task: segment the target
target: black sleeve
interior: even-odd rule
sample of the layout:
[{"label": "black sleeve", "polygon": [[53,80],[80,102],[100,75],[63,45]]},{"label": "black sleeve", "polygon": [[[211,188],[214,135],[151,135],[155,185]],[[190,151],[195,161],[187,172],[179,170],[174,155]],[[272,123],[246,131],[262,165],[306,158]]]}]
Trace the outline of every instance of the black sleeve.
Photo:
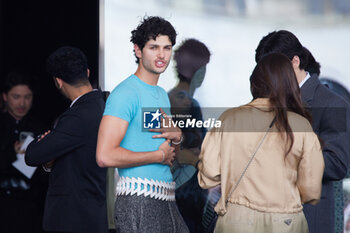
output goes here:
[{"label": "black sleeve", "polygon": [[61,117],[58,122],[56,128],[51,131],[48,135],[38,142],[37,140],[34,140],[28,147],[25,154],[25,160],[28,165],[33,166],[38,166],[44,164],[48,162],[56,159],[76,149],[82,145],[84,140],[83,139],[84,134],[83,125],[78,115],[72,114],[66,114]]},{"label": "black sleeve", "polygon": [[350,118],[349,109],[347,104],[342,102],[338,102],[333,104],[331,108],[324,109],[324,112],[322,116],[320,129],[318,133],[324,144],[323,150],[323,154],[325,163],[325,167],[323,179],[326,180],[341,180],[346,176],[350,163]]}]

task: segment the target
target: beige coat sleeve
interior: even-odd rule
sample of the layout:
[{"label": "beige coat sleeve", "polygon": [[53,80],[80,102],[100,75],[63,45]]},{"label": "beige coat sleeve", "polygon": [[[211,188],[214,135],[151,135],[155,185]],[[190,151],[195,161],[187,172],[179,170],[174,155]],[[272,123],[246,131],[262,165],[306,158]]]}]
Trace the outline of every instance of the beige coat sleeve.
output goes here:
[{"label": "beige coat sleeve", "polygon": [[297,187],[298,187],[301,197],[302,204],[303,203],[317,204],[320,198],[322,187],[322,180],[324,169],[324,161],[321,148],[320,143],[315,133],[311,132],[306,132],[304,142],[303,149],[303,153],[298,169]]},{"label": "beige coat sleeve", "polygon": [[206,189],[217,186],[221,183],[221,159],[220,152],[222,132],[213,128],[210,132],[208,132],[204,139],[199,157],[198,170],[199,170],[198,175],[198,180],[199,184],[202,188]]}]

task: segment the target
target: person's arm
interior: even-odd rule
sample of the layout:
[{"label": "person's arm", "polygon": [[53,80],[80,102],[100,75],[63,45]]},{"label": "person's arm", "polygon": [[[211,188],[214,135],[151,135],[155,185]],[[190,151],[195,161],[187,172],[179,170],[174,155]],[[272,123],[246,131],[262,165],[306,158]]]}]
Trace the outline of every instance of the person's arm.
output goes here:
[{"label": "person's arm", "polygon": [[[52,168],[54,164],[54,160],[53,160],[51,161],[50,161],[44,164],[42,164],[42,167],[45,172],[51,172],[52,170]],[[38,136],[40,137],[37,140],[38,142],[42,140],[45,137],[52,131],[50,130],[47,131],[43,134]]]},{"label": "person's arm", "polygon": [[204,139],[199,157],[198,167],[198,181],[200,186],[205,189],[211,188],[221,184],[221,155],[220,151],[222,132],[216,129],[212,129],[212,130],[208,132]]},{"label": "person's arm", "polygon": [[26,151],[25,156],[25,161],[28,165],[33,166],[37,166],[45,164],[58,158],[70,152],[83,145],[84,143],[82,139],[84,132],[82,132],[82,125],[81,120],[79,116],[74,114],[67,114],[62,116],[57,124],[56,128],[51,131],[47,133],[38,140],[33,140],[29,145]]},{"label": "person's arm", "polygon": [[167,140],[160,145],[158,151],[146,152],[134,152],[126,149],[120,146],[120,144],[124,137],[128,127],[128,122],[118,117],[106,115],[102,118],[99,129],[97,147],[96,156],[97,164],[101,167],[115,167],[122,168],[133,167],[153,163],[161,163],[171,165],[175,155],[174,150],[169,144],[171,141]]},{"label": "person's arm", "polygon": [[321,147],[319,141],[317,137],[311,130],[311,125],[310,127],[310,132],[305,133],[304,141],[304,145],[302,157],[299,163],[297,174],[297,186],[299,190],[301,198],[302,203],[317,204],[320,198],[322,186],[322,178],[324,170],[324,162],[322,154]]},{"label": "person's arm", "polygon": [[350,115],[348,105],[344,103],[339,103],[334,105],[336,110],[327,109],[322,119],[322,127],[319,134],[324,143],[323,151],[323,155],[325,163],[325,169],[323,177],[324,180],[342,180],[346,175],[348,171],[350,164],[350,145],[349,141],[350,137]]},{"label": "person's arm", "polygon": [[335,104],[334,103],[334,107],[326,109],[320,109],[324,111],[323,112],[319,132],[319,137],[323,140],[324,144],[323,151],[323,155],[325,163],[325,169],[323,179],[329,181],[334,181],[343,179],[346,175],[350,165],[350,145],[349,141],[350,137],[350,115],[347,108],[347,104],[340,102]]}]

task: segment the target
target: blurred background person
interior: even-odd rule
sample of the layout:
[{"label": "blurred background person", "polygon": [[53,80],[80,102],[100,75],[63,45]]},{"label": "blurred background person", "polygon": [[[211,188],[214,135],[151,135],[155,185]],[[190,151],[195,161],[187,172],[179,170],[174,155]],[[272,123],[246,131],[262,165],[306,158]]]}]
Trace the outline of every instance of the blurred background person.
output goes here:
[{"label": "blurred background person", "polygon": [[210,188],[221,184],[222,197],[214,209],[219,215],[216,225],[215,232],[242,232],[246,233],[267,232],[273,232],[308,233],[308,227],[303,211],[302,203],[309,203],[316,204],[320,198],[324,165],[320,143],[310,124],[311,118],[303,106],[298,85],[293,68],[288,58],[281,54],[269,54],[261,59],[255,68],[250,78],[251,92],[254,100],[246,105],[228,110],[221,115],[222,127],[214,129],[207,134],[202,146],[200,157],[198,179],[202,188]]},{"label": "blurred background person", "polygon": [[[187,118],[194,119],[203,120],[201,108],[197,100],[192,97],[197,87],[200,87],[205,77],[206,71],[206,66],[209,62],[210,58],[210,53],[205,44],[195,39],[187,39],[180,45],[174,53],[174,59],[176,63],[176,70],[178,81],[177,85],[172,89],[168,93],[171,105],[171,111],[174,120],[186,120]],[[177,154],[177,162],[183,164],[183,169],[187,165],[191,166],[193,171],[185,174],[177,174],[176,166],[173,168],[177,183],[177,187],[179,187],[190,178],[191,178],[195,170],[193,166],[197,162],[201,144],[207,130],[204,128],[183,128],[184,140],[182,143],[182,149]]]},{"label": "blurred background person", "polygon": [[0,217],[1,221],[0,228],[0,232],[6,232],[17,233],[30,232],[35,233],[42,232],[41,222],[43,213],[44,199],[47,189],[47,176],[42,169],[37,169],[32,176],[27,176],[12,165],[16,160],[23,160],[25,149],[20,148],[28,135],[34,137],[45,130],[44,126],[30,113],[34,95],[32,83],[29,76],[19,72],[12,72],[7,75],[3,86],[2,95],[5,105],[5,112],[0,112],[0,210]]},{"label": "blurred background person", "polygon": [[5,111],[4,106],[3,98],[1,96],[0,101],[0,112],[1,112]]},{"label": "blurred background person", "polygon": [[[200,128],[194,127],[181,128],[184,139],[181,148],[176,154],[176,160],[172,168],[173,176],[176,183],[176,201],[179,209],[191,233],[192,232],[203,232],[202,220],[203,208],[205,204],[207,196],[207,191],[200,188],[198,184],[197,173],[195,166],[198,160],[201,145],[205,135],[206,131],[205,127]],[[171,105],[171,112],[175,121],[190,119],[203,120],[201,108],[197,100],[193,98],[196,88],[200,87],[205,77],[206,71],[206,66],[210,60],[210,52],[206,45],[198,40],[192,38],[184,40],[174,53],[174,59],[176,63],[176,70],[178,81],[177,85],[172,89],[168,93]]]}]

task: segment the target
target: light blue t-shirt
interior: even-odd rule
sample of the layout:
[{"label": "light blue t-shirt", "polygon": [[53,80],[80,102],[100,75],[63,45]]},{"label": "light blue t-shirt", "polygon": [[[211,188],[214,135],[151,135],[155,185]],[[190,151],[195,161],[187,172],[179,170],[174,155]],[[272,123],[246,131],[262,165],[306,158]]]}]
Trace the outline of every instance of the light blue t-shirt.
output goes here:
[{"label": "light blue t-shirt", "polygon": [[[154,110],[161,108],[169,115],[170,103],[168,96],[165,90],[158,86],[153,86],[146,83],[141,80],[135,75],[131,75],[117,86],[108,97],[106,104],[105,110],[103,115],[111,115],[126,120],[129,124],[125,136],[121,143],[121,147],[136,152],[141,152],[156,151],[165,140],[164,138],[154,139],[152,136],[159,133],[150,132],[146,129],[144,129],[144,116],[147,111],[151,109]],[[120,176],[125,177],[146,178],[161,181],[172,182],[173,180],[169,165],[155,163],[129,168],[119,168],[118,172]]]}]

